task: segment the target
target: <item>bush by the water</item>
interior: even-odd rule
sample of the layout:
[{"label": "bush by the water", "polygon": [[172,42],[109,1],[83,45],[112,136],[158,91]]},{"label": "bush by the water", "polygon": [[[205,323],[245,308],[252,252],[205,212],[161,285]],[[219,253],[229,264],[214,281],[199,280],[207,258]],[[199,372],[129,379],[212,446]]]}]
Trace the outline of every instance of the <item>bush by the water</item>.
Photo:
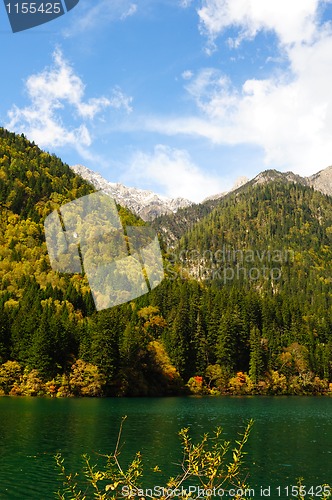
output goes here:
[{"label": "bush by the water", "polygon": [[[178,465],[179,473],[175,476],[168,479],[163,486],[148,488],[142,486],[142,480],[144,469],[141,453],[138,451],[128,466],[124,466],[120,457],[122,447],[121,442],[123,423],[127,417],[123,417],[114,451],[111,455],[104,455],[105,464],[103,468],[92,465],[90,456],[83,455],[83,470],[79,473],[67,472],[62,454],[57,454],[55,458],[60,472],[61,488],[56,494],[57,500],[102,500],[111,499],[116,500],[126,498],[130,500],[134,498],[141,500],[168,500],[172,499],[191,500],[219,498],[233,498],[237,500],[247,500],[257,497],[255,490],[248,485],[248,475],[244,459],[246,453],[244,449],[249,437],[254,421],[249,421],[239,439],[234,443],[223,439],[222,427],[217,427],[212,435],[206,433],[196,444],[192,440],[188,428],[181,429],[179,435],[181,442],[181,453]],[[296,486],[292,487],[292,500],[313,500],[303,483],[303,479],[299,479]],[[331,499],[332,493],[330,486],[323,484],[320,496],[323,500]],[[157,464],[152,471],[157,474],[162,472]]]}]

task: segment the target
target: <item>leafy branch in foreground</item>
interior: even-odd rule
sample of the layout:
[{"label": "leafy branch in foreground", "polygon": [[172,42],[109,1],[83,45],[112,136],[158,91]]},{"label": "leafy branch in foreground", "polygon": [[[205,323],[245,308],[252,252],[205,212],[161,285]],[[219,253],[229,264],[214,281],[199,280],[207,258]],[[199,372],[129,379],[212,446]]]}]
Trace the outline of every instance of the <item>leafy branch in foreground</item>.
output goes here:
[{"label": "leafy branch in foreground", "polygon": [[[180,471],[176,477],[171,477],[166,483],[164,487],[158,487],[158,495],[153,487],[143,489],[140,482],[143,474],[142,456],[138,451],[127,468],[123,467],[120,461],[120,448],[123,426],[126,416],[121,422],[115,449],[112,455],[103,455],[106,460],[106,464],[103,470],[98,470],[96,466],[91,465],[90,459],[87,455],[83,456],[84,464],[85,488],[84,492],[79,486],[80,478],[79,474],[68,473],[64,464],[64,460],[60,454],[56,455],[55,459],[60,472],[63,484],[62,491],[58,491],[56,495],[59,500],[88,500],[93,498],[98,500],[143,497],[150,500],[167,500],[171,498],[180,498],[184,500],[191,498],[220,496],[221,491],[226,493],[231,489],[236,492],[232,497],[238,500],[251,498],[248,494],[249,489],[246,483],[243,468],[244,448],[253,425],[253,420],[249,421],[243,433],[233,446],[231,442],[222,439],[222,429],[218,426],[211,437],[207,432],[198,443],[194,444],[189,433],[189,428],[184,428],[179,432],[182,448],[182,459],[179,465]],[[155,466],[154,472],[160,472],[159,466]]]}]

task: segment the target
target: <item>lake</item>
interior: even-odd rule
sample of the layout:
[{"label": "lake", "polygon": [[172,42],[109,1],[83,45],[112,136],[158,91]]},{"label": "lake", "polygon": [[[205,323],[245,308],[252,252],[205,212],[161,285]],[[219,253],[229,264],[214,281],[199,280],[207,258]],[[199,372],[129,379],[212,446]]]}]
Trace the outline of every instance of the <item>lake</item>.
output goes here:
[{"label": "lake", "polygon": [[[190,426],[193,438],[197,438],[205,432],[211,431],[218,425],[223,426],[225,439],[236,439],[250,417],[256,421],[246,447],[250,486],[257,488],[255,497],[260,497],[258,488],[272,486],[269,498],[288,498],[282,489],[280,497],[275,488],[296,484],[297,477],[304,477],[306,485],[332,484],[332,398],[326,397],[203,397],[111,399],[53,399],[0,397],[1,441],[0,498],[14,500],[52,500],[58,487],[58,475],[53,456],[59,450],[66,459],[70,468],[78,468],[82,453],[89,453],[95,462],[101,459],[93,453],[111,453],[114,448],[122,415],[128,415],[123,432],[124,447],[122,454],[124,462],[138,450],[142,452],[144,462],[149,470],[157,464],[166,474],[175,472],[174,463],[180,462],[178,431],[183,427]],[[149,472],[144,479],[145,488],[161,484],[160,476]]]}]

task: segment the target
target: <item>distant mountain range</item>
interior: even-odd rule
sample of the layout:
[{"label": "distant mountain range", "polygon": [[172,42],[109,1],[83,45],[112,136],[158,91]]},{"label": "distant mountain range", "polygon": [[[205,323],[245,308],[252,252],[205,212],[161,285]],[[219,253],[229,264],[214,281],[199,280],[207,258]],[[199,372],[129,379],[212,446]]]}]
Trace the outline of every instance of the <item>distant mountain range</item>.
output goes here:
[{"label": "distant mountain range", "polygon": [[158,216],[164,214],[171,214],[177,212],[178,208],[188,207],[194,203],[184,198],[176,198],[172,199],[161,196],[151,191],[139,189],[131,187],[127,187],[120,183],[113,183],[106,180],[98,173],[93,171],[82,165],[73,165],[71,169],[93,185],[96,189],[101,190],[113,197],[117,203],[128,208],[137,215],[146,221],[152,220]]},{"label": "distant mountain range", "polygon": [[[146,221],[151,221],[161,216],[168,215],[172,216],[181,209],[186,209],[185,214],[192,211],[197,212],[197,204],[187,199],[181,198],[168,198],[157,194],[152,191],[139,189],[132,187],[127,187],[120,183],[109,182],[98,173],[82,165],[75,165],[70,168],[93,185],[97,190],[102,190],[111,196],[121,205],[126,207]],[[332,165],[308,177],[303,177],[292,172],[280,172],[276,170],[267,170],[260,173],[250,181],[247,177],[240,177],[230,191],[215,194],[207,198],[201,203],[205,208],[202,212],[204,216],[215,206],[215,202],[233,192],[241,192],[255,185],[268,183],[273,181],[290,182],[297,183],[314,189],[328,195],[332,195]]]}]

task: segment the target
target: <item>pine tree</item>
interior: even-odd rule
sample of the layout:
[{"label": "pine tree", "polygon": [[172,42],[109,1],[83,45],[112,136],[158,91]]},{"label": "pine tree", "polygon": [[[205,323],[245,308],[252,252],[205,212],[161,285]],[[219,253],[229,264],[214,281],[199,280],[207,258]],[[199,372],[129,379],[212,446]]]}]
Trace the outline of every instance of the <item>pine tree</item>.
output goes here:
[{"label": "pine tree", "polygon": [[218,333],[217,354],[217,363],[230,374],[240,370],[246,371],[248,366],[248,355],[247,334],[244,320],[238,306],[235,306],[234,309],[228,309],[222,317]]},{"label": "pine tree", "polygon": [[89,329],[91,340],[89,358],[87,361],[89,361],[98,367],[100,373],[104,376],[106,385],[110,391],[114,385],[119,368],[120,363],[119,340],[119,322],[118,309],[113,309],[109,310],[101,311],[95,315],[89,324]]},{"label": "pine tree", "polygon": [[249,374],[252,381],[256,384],[258,383],[263,372],[263,360],[261,338],[259,329],[255,326],[252,326],[250,333],[250,363]]}]

